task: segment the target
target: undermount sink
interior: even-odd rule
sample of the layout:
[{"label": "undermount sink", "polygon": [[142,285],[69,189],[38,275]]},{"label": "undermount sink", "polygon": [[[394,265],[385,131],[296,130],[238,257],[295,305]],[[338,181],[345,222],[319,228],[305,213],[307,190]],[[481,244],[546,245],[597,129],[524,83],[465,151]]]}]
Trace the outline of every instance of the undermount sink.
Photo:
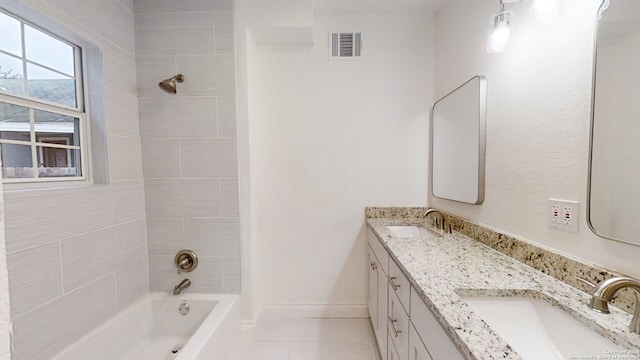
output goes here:
[{"label": "undermount sink", "polygon": [[611,354],[619,354],[624,348],[613,343],[597,333],[564,311],[553,306],[545,300],[525,297],[462,296],[462,298],[470,307],[479,316],[516,351],[526,360],[553,359],[604,358]]},{"label": "undermount sink", "polygon": [[427,235],[436,236],[441,236],[438,233],[427,228],[421,226],[409,225],[387,225],[386,228],[390,233],[393,237],[408,238],[420,238]]}]

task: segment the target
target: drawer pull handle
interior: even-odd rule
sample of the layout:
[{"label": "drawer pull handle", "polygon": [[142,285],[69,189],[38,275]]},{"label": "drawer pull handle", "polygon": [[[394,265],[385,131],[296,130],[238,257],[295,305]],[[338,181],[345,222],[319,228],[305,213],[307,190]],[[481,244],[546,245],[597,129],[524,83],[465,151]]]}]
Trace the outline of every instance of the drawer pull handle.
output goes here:
[{"label": "drawer pull handle", "polygon": [[390,284],[394,290],[395,291],[397,291],[400,286],[401,288],[401,285],[400,284],[396,284],[393,280],[397,279],[396,278],[395,276],[391,276],[390,279]]},{"label": "drawer pull handle", "polygon": [[391,318],[389,315],[389,319],[391,323],[391,324],[395,337],[398,337],[399,335],[402,331],[396,328],[395,324],[397,321],[398,320]]}]

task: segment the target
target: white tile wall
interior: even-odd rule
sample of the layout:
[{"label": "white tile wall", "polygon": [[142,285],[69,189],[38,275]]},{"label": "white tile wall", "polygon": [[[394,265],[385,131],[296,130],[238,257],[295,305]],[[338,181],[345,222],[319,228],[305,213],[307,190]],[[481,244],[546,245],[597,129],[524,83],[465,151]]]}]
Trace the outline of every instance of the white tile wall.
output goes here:
[{"label": "white tile wall", "polygon": [[105,105],[105,114],[108,119],[107,128],[108,132],[119,135],[139,137],[140,133],[140,129],[138,121],[133,120],[138,118],[138,100],[136,95],[121,91],[123,89],[110,85],[104,87]]},{"label": "white tile wall", "polygon": [[39,306],[53,299],[62,295],[62,279],[60,259],[60,242],[54,242],[52,243],[21,251],[12,254],[7,257],[7,263],[9,271],[11,275],[10,284],[11,313],[14,318]]},{"label": "white tile wall", "polygon": [[[143,161],[144,167],[151,289],[155,291],[168,291],[187,275],[194,284],[186,291],[219,292],[239,292],[239,239],[236,120],[233,26],[233,2],[229,0],[190,0],[170,1],[135,0],[136,31],[140,121],[140,132],[143,139]],[[176,252],[184,247],[194,250],[200,258],[200,266],[192,273],[178,275],[173,260]],[[157,83],[178,73],[184,74],[185,82],[177,84],[177,95],[169,95],[158,89]]]},{"label": "white tile wall", "polygon": [[237,179],[220,179],[221,189],[220,194],[221,198],[221,216],[226,217],[238,217],[239,215],[238,183]]},{"label": "white tile wall", "polygon": [[109,172],[110,178],[115,180],[130,179],[143,179],[143,169],[140,138],[115,135],[109,133],[107,140],[108,146]]},{"label": "white tile wall", "polygon": [[215,35],[215,53],[232,53],[234,49],[233,26],[233,11],[217,11],[214,13]]},{"label": "white tile wall", "polygon": [[149,290],[149,270],[148,259],[145,257],[119,270],[116,274],[116,280],[117,302],[118,310],[120,310],[127,306],[146,294]]},{"label": "white tile wall", "polygon": [[[165,79],[170,78],[179,73],[176,67],[176,62],[174,57],[167,56],[145,57],[136,57],[137,71],[137,75],[139,79],[137,86],[138,90],[138,94],[140,98],[155,97],[159,100],[168,100],[172,99],[172,95],[166,94],[158,87],[158,83]],[[144,119],[141,113],[140,120],[141,124],[149,119]],[[181,90],[181,88],[184,83],[179,85]],[[144,131],[141,126],[141,130],[144,134]]]},{"label": "white tile wall", "polygon": [[145,218],[145,212],[144,184],[143,180],[127,180],[116,181],[112,181],[112,187],[114,215],[115,224]]},{"label": "white tile wall", "polygon": [[19,2],[61,28],[65,28],[99,47],[103,72],[103,83],[89,78],[93,98],[104,97],[104,128],[108,136],[108,149],[96,147],[93,151],[109,161],[109,178],[104,178],[105,185],[96,185],[71,183],[38,190],[4,189],[6,232],[6,245],[8,256],[10,296],[13,304],[12,308],[14,360],[30,360],[47,359],[98,325],[122,307],[149,291],[144,190],[138,111],[133,0],[68,1],[29,0]]},{"label": "white tile wall", "polygon": [[237,145],[235,139],[182,139],[180,142],[180,152],[181,174],[187,178],[204,178],[237,177],[238,170],[237,163]]},{"label": "white tile wall", "polygon": [[13,360],[46,360],[72,342],[88,332],[114,314],[117,308],[115,286],[115,275],[111,275],[99,279],[63,297],[58,298],[47,305],[14,319],[14,349]]},{"label": "white tile wall", "polygon": [[52,190],[4,192],[7,247],[7,252],[10,253],[74,236],[96,230],[114,224],[114,219],[111,190],[109,186],[87,186],[87,187]]},{"label": "white tile wall", "polygon": [[234,71],[235,67],[233,54],[219,54],[215,55],[202,55],[184,56],[176,57],[176,67],[191,81],[185,81],[180,88],[180,94],[191,96],[233,96],[235,93],[235,80]]},{"label": "white tile wall", "polygon": [[185,220],[184,228],[185,230],[185,244],[187,248],[198,249],[201,256],[239,256],[239,245],[237,240],[239,237],[239,220],[236,218],[215,218],[209,219],[201,218],[193,219],[189,218]]},{"label": "white tile wall", "polygon": [[150,255],[170,255],[174,256],[178,251],[185,248],[184,239],[183,222],[183,218],[179,217],[164,217],[158,218],[148,217],[147,222],[148,246]]},{"label": "white tile wall", "polygon": [[220,197],[218,180],[195,180],[183,179],[173,180],[145,180],[145,189],[146,209],[148,217],[215,217],[220,216]]},{"label": "white tile wall", "polygon": [[146,239],[146,223],[144,219],[122,224],[62,241],[61,248],[62,257],[63,285],[64,291],[68,292],[107,274],[113,273],[130,264],[145,258],[147,254]]},{"label": "white tile wall", "polygon": [[[208,97],[188,98],[181,96],[147,99],[141,99],[140,104],[140,128],[144,138],[168,138],[191,137],[218,137],[216,114],[216,97]],[[182,93],[182,84],[178,84],[178,92]],[[194,80],[185,77],[185,82]],[[162,91],[156,86],[156,91]]]},{"label": "white tile wall", "polygon": [[142,140],[143,171],[145,179],[175,179],[180,178],[180,139],[168,139],[148,138]]},{"label": "white tile wall", "polygon": [[237,135],[237,129],[236,104],[235,97],[230,97],[226,96],[224,97],[217,97],[217,109],[218,129],[218,133],[220,137],[226,137],[235,138]]},{"label": "white tile wall", "polygon": [[136,52],[138,56],[161,55],[201,54],[212,53],[214,49],[213,13],[202,13],[190,12],[188,13],[176,13],[146,14],[136,15]]}]

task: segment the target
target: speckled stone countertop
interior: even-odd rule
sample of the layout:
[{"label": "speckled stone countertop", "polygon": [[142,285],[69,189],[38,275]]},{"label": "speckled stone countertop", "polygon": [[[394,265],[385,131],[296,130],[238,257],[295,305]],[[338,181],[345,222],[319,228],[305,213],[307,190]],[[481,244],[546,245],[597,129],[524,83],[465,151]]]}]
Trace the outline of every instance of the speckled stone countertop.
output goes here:
[{"label": "speckled stone countertop", "polygon": [[[640,349],[640,335],[634,334],[627,328],[632,315],[610,306],[612,314],[600,314],[588,308],[589,295],[565,283],[532,268],[483,244],[454,231],[452,234],[441,233],[419,238],[400,238],[392,236],[385,225],[416,225],[433,229],[425,219],[413,218],[368,218],[367,223],[383,244],[425,302],[469,359],[522,359],[501,337],[499,337],[459,296],[522,296],[545,299],[551,304],[568,312],[587,326],[621,346],[630,349]],[[606,354],[576,354],[605,359]]]}]

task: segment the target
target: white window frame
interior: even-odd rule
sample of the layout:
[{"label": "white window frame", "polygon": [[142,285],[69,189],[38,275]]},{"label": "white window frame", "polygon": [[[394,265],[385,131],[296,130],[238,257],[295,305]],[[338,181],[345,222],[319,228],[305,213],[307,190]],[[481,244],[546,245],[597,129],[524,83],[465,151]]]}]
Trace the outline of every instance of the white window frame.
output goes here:
[{"label": "white window frame", "polygon": [[[1,178],[4,184],[22,183],[81,182],[88,182],[89,163],[89,120],[85,104],[86,95],[84,79],[87,72],[83,48],[61,37],[56,34],[10,12],[0,8],[0,12],[15,19],[21,23],[22,55],[18,57],[0,49],[0,53],[19,59],[23,64],[23,73],[26,73],[26,64],[29,63],[43,67],[51,71],[57,72],[59,71],[33,61],[27,60],[24,53],[25,43],[25,24],[71,46],[74,50],[75,85],[77,106],[75,108],[28,96],[0,91],[0,102],[28,108],[29,112],[30,141],[25,141],[5,139],[0,139],[0,143],[31,146],[33,177],[25,178]],[[79,119],[79,127],[77,137],[80,145],[64,145],[44,143],[36,141],[36,136],[34,110],[45,111]],[[39,177],[38,155],[42,147],[61,148],[67,149],[68,153],[74,150],[79,150],[80,158],[75,160],[76,164],[80,163],[81,176]],[[27,89],[28,78],[24,75],[25,89]]]}]

